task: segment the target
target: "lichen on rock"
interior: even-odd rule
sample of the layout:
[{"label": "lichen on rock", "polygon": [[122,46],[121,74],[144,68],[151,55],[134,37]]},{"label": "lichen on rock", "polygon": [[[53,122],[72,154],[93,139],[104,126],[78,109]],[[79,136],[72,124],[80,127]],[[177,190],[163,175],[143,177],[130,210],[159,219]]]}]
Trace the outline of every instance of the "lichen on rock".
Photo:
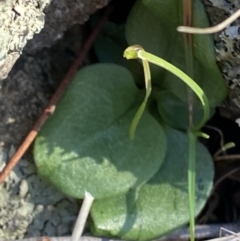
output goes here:
[{"label": "lichen on rock", "polygon": [[43,48],[44,47],[51,47],[56,41],[62,37],[65,31],[75,24],[83,24],[89,19],[89,15],[93,14],[97,10],[107,5],[111,0],[32,0],[1,0],[0,3],[0,80],[5,79],[22,52],[28,40],[32,39],[24,50],[29,53]]},{"label": "lichen on rock", "polygon": [[[3,184],[0,184],[0,240],[12,240],[30,237],[43,236],[41,235],[52,236],[62,236],[70,233],[74,222],[76,219],[79,208],[78,203],[76,200],[68,198],[54,189],[53,187],[39,179],[36,174],[36,170],[31,160],[22,159],[17,167],[12,171]],[[11,151],[8,152],[6,148],[0,147],[0,171],[3,169],[9,156]]]},{"label": "lichen on rock", "polygon": [[43,10],[45,6],[49,4],[50,0],[4,0],[0,2],[0,80],[6,78],[9,72],[21,53],[28,40],[32,38],[35,33],[39,33],[44,25],[44,15]]},{"label": "lichen on rock", "polygon": [[[240,117],[240,97],[240,67],[239,69],[240,61],[240,46],[239,42],[240,36],[240,19],[238,19],[229,26],[223,30],[215,34],[214,35],[215,44],[216,50],[216,55],[217,61],[221,69],[223,75],[226,80],[229,87],[229,94],[227,98],[220,106],[220,111],[223,116],[227,118],[234,119]],[[217,25],[239,9],[240,5],[239,0],[203,0],[207,10],[211,25]]]}]

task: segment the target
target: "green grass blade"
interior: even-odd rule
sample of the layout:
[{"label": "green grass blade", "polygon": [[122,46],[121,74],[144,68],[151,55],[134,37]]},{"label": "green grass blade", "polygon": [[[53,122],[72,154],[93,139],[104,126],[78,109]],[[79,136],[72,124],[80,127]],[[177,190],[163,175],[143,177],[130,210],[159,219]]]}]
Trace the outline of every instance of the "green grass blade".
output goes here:
[{"label": "green grass blade", "polygon": [[188,184],[189,200],[189,204],[190,224],[190,235],[191,241],[194,241],[194,237],[195,237],[194,233],[195,221],[195,192],[196,174],[195,170],[196,162],[196,144],[197,138],[195,134],[191,132],[188,133],[189,139],[189,158],[188,177]]}]

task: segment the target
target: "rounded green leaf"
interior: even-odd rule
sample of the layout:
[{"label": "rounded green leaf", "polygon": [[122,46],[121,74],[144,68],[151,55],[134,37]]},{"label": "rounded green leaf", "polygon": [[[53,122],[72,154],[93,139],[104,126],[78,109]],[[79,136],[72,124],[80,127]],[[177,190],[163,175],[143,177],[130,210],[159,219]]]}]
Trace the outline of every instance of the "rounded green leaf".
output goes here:
[{"label": "rounded green leaf", "polygon": [[[126,37],[130,45],[135,44],[141,45],[146,51],[162,58],[179,68],[185,72],[186,68],[185,51],[183,33],[177,32],[176,28],[183,23],[183,16],[182,12],[183,6],[183,0],[168,1],[164,0],[138,0],[134,6],[128,18],[126,26]],[[226,97],[227,91],[227,87],[224,81],[216,63],[213,40],[211,35],[193,35],[193,78],[202,88],[209,99],[210,107],[214,108]],[[181,100],[187,103],[187,87],[183,82],[171,73],[157,66],[151,65],[152,75],[154,83],[164,88],[169,90]],[[204,27],[208,26],[207,16],[204,8],[200,0],[195,0],[193,3],[193,26]]]},{"label": "rounded green leaf", "polygon": [[142,66],[141,66],[140,62],[136,61],[129,61],[125,58],[123,58],[123,54],[124,50],[128,47],[128,44],[125,38],[125,26],[123,25],[117,25],[113,23],[109,22],[108,21],[105,25],[103,30],[99,35],[94,44],[95,51],[98,58],[99,62],[104,63],[112,63],[120,65],[126,68],[131,72],[133,76],[135,81],[137,84],[144,83],[143,72]]},{"label": "rounded green leaf", "polygon": [[85,191],[89,192],[96,198],[101,198],[115,195],[125,193],[132,187],[142,184],[151,178],[156,172],[163,161],[166,150],[166,142],[164,130],[158,123],[149,113],[145,112],[138,126],[134,140],[130,140],[129,135],[129,127],[139,104],[135,103],[139,92],[135,85],[132,77],[129,71],[122,67],[111,64],[97,64],[83,69],[77,73],[60,102],[53,116],[47,121],[36,140],[34,148],[34,157],[40,176],[44,179],[48,180],[64,193],[75,198],[83,198]]},{"label": "rounded green leaf", "polygon": [[[120,195],[115,197],[95,201],[91,210],[92,222],[92,231],[98,235],[105,235],[118,237],[127,240],[151,240],[162,236],[186,224],[189,220],[188,183],[187,173],[188,167],[188,135],[173,129],[166,129],[168,144],[168,150],[163,164],[153,178],[137,189],[133,189],[125,195]],[[196,207],[195,212],[197,216],[205,204],[211,189],[213,180],[213,164],[210,155],[205,147],[198,142],[197,145],[196,185]]]},{"label": "rounded green leaf", "polygon": [[[154,96],[157,102],[157,107],[160,114],[163,120],[170,126],[177,129],[183,130],[187,130],[189,127],[189,114],[188,105],[189,104],[185,103],[169,91],[155,91]],[[197,124],[201,121],[203,114],[203,108],[201,104],[202,103],[196,102],[194,103],[193,114],[193,126]]]}]

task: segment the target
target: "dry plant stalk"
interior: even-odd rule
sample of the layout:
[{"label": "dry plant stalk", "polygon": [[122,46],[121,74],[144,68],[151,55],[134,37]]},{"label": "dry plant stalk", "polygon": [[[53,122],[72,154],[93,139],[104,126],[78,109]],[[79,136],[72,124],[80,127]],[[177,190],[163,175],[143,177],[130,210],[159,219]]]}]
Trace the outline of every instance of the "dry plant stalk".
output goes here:
[{"label": "dry plant stalk", "polygon": [[207,28],[198,28],[185,26],[181,26],[177,27],[177,31],[186,33],[197,34],[210,34],[215,33],[221,31],[233,22],[239,17],[240,17],[240,9],[237,11],[224,21],[221,23],[215,26]]}]

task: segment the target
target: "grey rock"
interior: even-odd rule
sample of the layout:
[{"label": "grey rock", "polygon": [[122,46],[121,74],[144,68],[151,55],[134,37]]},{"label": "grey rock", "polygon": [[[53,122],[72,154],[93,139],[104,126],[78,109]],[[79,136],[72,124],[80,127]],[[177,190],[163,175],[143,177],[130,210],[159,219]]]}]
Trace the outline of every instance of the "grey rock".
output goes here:
[{"label": "grey rock", "polygon": [[[18,175],[21,171],[22,166],[18,164],[7,178],[4,183],[0,185],[0,240],[14,240],[18,238],[47,235],[56,236],[59,232],[59,227],[64,226],[65,231],[68,235],[71,232],[73,223],[76,219],[79,208],[78,202],[75,200],[70,200],[46,183],[39,180],[34,170],[23,178],[24,177]],[[5,163],[5,158],[0,158],[0,172]],[[10,151],[5,148],[0,148],[0,153],[6,153]],[[46,189],[47,191],[47,196],[43,195]],[[27,161],[31,164],[31,158]]]},{"label": "grey rock", "polygon": [[[1,0],[0,3],[0,80],[5,79],[15,63],[20,56],[28,40],[33,39],[27,45],[26,52],[31,53],[44,47],[51,47],[57,40],[61,38],[66,30],[75,24],[82,24],[88,20],[89,16],[97,10],[107,5],[110,0],[51,0],[26,0]],[[35,35],[41,31],[41,34],[34,36]],[[46,6],[48,6],[44,12],[44,10]]]},{"label": "grey rock", "polygon": [[32,40],[28,42],[26,49],[27,52],[31,52],[40,49],[44,47],[51,47],[58,39],[62,38],[64,32],[72,26],[76,24],[84,24],[88,20],[90,15],[94,13],[98,9],[105,7],[111,0],[52,0],[51,4],[46,8],[45,13],[45,25],[43,29],[39,34],[34,36]]},{"label": "grey rock", "polygon": [[22,179],[19,187],[19,196],[23,198],[25,197],[28,191],[28,184],[26,180],[24,179]]},{"label": "grey rock", "polygon": [[35,33],[39,33],[44,25],[44,15],[43,10],[47,4],[49,4],[50,0],[4,0],[0,2],[0,80],[6,78],[9,72],[21,53],[28,40],[32,38]]}]

